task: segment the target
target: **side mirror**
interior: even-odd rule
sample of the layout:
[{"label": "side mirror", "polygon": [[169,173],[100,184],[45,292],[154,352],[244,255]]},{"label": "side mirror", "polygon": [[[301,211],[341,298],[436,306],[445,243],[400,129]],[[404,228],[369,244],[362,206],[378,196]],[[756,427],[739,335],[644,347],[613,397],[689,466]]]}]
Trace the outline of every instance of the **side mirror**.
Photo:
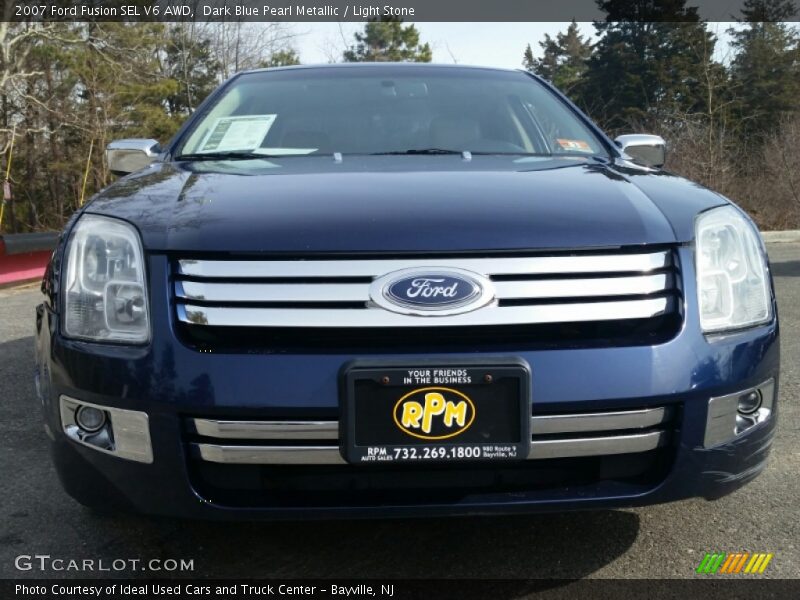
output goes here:
[{"label": "side mirror", "polygon": [[666,156],[666,143],[664,139],[659,136],[646,134],[619,135],[614,141],[622,151],[638,164],[650,167],[661,167],[665,164]]},{"label": "side mirror", "polygon": [[107,161],[110,171],[116,175],[125,175],[139,170],[151,164],[161,152],[160,143],[152,139],[124,139],[112,141],[106,148]]}]

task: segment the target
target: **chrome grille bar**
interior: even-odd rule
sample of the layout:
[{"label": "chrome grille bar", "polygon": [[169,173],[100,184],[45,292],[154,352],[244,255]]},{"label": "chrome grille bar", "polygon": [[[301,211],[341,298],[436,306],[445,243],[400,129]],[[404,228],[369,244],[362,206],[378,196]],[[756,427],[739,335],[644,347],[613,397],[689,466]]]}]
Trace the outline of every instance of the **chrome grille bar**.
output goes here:
[{"label": "chrome grille bar", "polygon": [[[366,283],[241,283],[216,282],[212,280],[203,282],[191,281],[180,281],[176,283],[176,297],[192,301],[221,302],[231,303],[240,302],[368,302],[370,285]],[[634,295],[646,295],[661,292],[668,287],[667,274],[641,276],[528,281],[499,281],[494,284],[497,299],[529,299],[598,297]]]},{"label": "chrome grille bar", "polygon": [[[195,443],[191,445],[195,453],[204,461],[229,464],[345,464],[337,446],[248,446]],[[528,460],[556,458],[624,454],[650,451],[666,444],[667,434],[663,431],[657,430],[642,433],[597,437],[545,440],[532,440]]]},{"label": "chrome grille bar", "polygon": [[[195,455],[206,461],[235,464],[343,464],[338,445],[339,421],[238,421],[195,418],[186,420],[189,431],[210,440],[190,443]],[[536,415],[531,418],[531,447],[528,459],[611,455],[644,452],[656,449],[667,442],[668,431],[653,428],[670,420],[673,414],[672,407],[653,407],[642,409],[592,413],[577,413],[550,415]],[[234,440],[270,440],[272,444],[316,440],[316,445],[233,445]],[[557,433],[562,437],[550,437]]]},{"label": "chrome grille bar", "polygon": [[218,463],[233,464],[344,464],[345,462],[340,453],[338,447],[326,446],[288,446],[284,447],[252,446],[230,446],[210,444],[192,444],[192,448],[205,461]]},{"label": "chrome grille bar", "polygon": [[643,276],[552,280],[502,281],[494,283],[497,299],[514,299],[579,298],[604,297],[634,295],[644,295],[662,292],[668,287],[668,277],[666,274]]},{"label": "chrome grille bar", "polygon": [[210,282],[180,281],[176,284],[176,297],[185,299],[213,302],[365,302],[369,299],[369,284],[334,284],[328,283],[300,284],[218,283]]},{"label": "chrome grille bar", "polygon": [[[174,287],[178,320],[186,324],[225,327],[311,328],[377,328],[494,326],[594,322],[653,318],[675,310],[676,284],[671,250],[656,252],[491,258],[312,260],[179,260]],[[372,282],[393,272],[408,268],[421,269],[462,269],[485,279],[486,302],[472,311],[432,311],[422,314],[411,311],[386,309],[375,295]]]},{"label": "chrome grille bar", "polygon": [[[189,429],[200,436],[224,439],[279,439],[288,440],[311,439],[338,439],[339,421],[241,421],[195,418],[188,420]],[[651,427],[665,422],[671,417],[671,411],[667,406],[642,409],[608,412],[541,415],[531,417],[531,432],[535,435],[641,429]]]},{"label": "chrome grille bar", "polygon": [[532,441],[528,459],[539,459],[626,454],[650,451],[666,444],[667,434],[663,431],[658,430],[641,433],[609,436],[565,439],[539,440]]},{"label": "chrome grille bar", "polygon": [[226,307],[203,306],[188,304],[178,306],[178,320],[191,324],[230,327],[263,327],[356,328],[458,326],[486,326],[510,324],[531,324],[651,318],[666,313],[669,306],[668,298],[661,297],[636,300],[605,302],[500,307],[493,305],[471,313],[425,318],[389,312],[378,308],[354,309],[317,308],[313,309],[293,308]]},{"label": "chrome grille bar", "polygon": [[287,439],[291,440],[314,439],[338,439],[339,421],[231,421],[204,419],[190,419],[189,428],[200,436],[227,439]]},{"label": "chrome grille bar", "polygon": [[343,277],[373,277],[412,266],[422,268],[459,268],[487,275],[512,275],[647,272],[671,266],[670,253],[665,251],[640,254],[624,254],[544,256],[513,258],[473,258],[419,259],[414,258],[385,260],[267,260],[229,261],[182,260],[178,261],[178,274],[199,278],[216,279],[241,278],[316,278]]},{"label": "chrome grille bar", "polygon": [[646,409],[591,413],[582,413],[534,416],[531,420],[531,432],[535,435],[570,433],[644,429],[661,424],[669,420],[672,415],[672,410],[668,407],[655,407]]}]

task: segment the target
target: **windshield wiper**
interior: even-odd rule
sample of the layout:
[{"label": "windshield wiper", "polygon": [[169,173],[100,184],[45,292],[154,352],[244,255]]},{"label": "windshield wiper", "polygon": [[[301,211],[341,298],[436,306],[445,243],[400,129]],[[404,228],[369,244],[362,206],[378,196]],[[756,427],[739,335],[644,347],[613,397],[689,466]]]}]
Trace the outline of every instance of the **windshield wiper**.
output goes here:
[{"label": "windshield wiper", "polygon": [[554,155],[550,153],[541,153],[521,151],[474,151],[470,153],[475,156],[511,156],[534,157],[553,157]]},{"label": "windshield wiper", "polygon": [[438,148],[425,148],[423,149],[411,149],[396,151],[390,151],[370,153],[370,155],[378,156],[379,155],[462,155],[464,151]]},{"label": "windshield wiper", "polygon": [[228,152],[219,152],[197,153],[182,154],[175,157],[174,161],[212,160],[243,160],[259,158],[274,158],[279,155],[274,155],[254,152],[230,151]]},{"label": "windshield wiper", "polygon": [[597,158],[596,155],[573,153],[543,153],[520,151],[471,151],[467,150],[461,151],[438,148],[427,148],[423,149],[412,149],[397,151],[391,151],[370,153],[369,155],[377,156],[382,155],[459,155],[482,156],[508,156],[531,157],[544,157],[548,158],[571,157]]}]

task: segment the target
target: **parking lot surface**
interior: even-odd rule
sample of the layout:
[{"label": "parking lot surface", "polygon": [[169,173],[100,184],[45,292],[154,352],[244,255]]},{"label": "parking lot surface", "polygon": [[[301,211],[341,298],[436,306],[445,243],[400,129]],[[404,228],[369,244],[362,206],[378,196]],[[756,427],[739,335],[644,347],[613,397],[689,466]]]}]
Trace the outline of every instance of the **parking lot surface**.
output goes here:
[{"label": "parking lot surface", "polygon": [[[454,577],[509,578],[632,578],[696,577],[695,570],[706,551],[772,552],[775,556],[764,576],[800,579],[800,414],[797,399],[800,394],[800,244],[775,244],[769,248],[777,290],[782,330],[782,372],[779,427],[768,468],[750,485],[716,502],[693,500],[639,509],[526,516],[410,520],[262,523],[212,523],[157,519],[132,515],[101,518],[86,511],[62,492],[52,467],[32,384],[34,307],[41,299],[36,285],[0,291],[0,469],[4,489],[0,499],[0,577],[107,577],[109,573],[41,571],[20,571],[15,568],[15,556],[45,554],[66,559],[192,559],[195,569],[186,576],[282,578],[294,577],[379,578]],[[154,577],[164,573],[122,572],[118,575]]]}]

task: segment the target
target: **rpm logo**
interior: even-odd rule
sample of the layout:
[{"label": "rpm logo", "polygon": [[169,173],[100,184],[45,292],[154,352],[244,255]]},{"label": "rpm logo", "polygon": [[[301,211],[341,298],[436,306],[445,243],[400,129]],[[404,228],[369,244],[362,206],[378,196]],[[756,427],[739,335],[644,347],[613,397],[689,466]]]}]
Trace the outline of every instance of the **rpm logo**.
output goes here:
[{"label": "rpm logo", "polygon": [[441,440],[455,437],[466,431],[472,425],[476,414],[474,402],[463,393],[453,389],[444,387],[428,387],[415,390],[402,396],[394,406],[393,416],[396,426],[408,435],[425,440]]}]

